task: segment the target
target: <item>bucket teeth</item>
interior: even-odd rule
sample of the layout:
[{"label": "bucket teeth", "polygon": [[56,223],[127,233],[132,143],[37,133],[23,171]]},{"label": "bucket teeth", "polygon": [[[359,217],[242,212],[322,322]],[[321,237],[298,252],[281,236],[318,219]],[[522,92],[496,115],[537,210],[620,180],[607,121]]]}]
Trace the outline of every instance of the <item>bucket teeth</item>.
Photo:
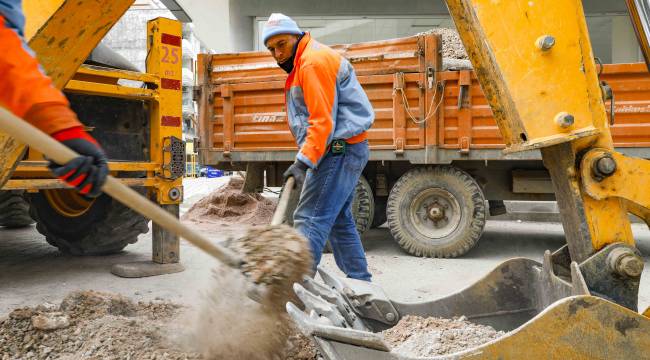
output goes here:
[{"label": "bucket teeth", "polygon": [[575,261],[570,264],[571,269],[572,289],[572,295],[590,295],[590,292],[578,264]]},{"label": "bucket teeth", "polygon": [[315,280],[309,277],[305,277],[302,284],[307,290],[323,298],[331,303],[335,303],[337,299],[337,295],[335,291],[328,287],[315,281]]},{"label": "bucket teeth", "polygon": [[343,327],[345,328],[350,327],[346,320],[339,312],[335,305],[325,300],[319,296],[309,291],[296,282],[293,287],[295,293],[305,306],[306,310],[310,312],[313,312],[320,317],[324,317],[330,321],[332,325]]}]

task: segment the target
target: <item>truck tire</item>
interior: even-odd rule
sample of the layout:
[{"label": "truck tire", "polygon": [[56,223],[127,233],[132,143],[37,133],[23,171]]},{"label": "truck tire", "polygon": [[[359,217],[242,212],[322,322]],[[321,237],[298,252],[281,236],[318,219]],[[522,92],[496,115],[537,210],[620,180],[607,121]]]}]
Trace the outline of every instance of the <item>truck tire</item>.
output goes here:
[{"label": "truck tire", "polygon": [[[358,231],[361,235],[370,228],[374,214],[374,202],[372,190],[369,183],[362,174],[355,188],[355,197],[353,201],[352,208],[353,215],[355,219],[355,223]],[[299,187],[292,192],[285,214],[285,219],[284,223],[290,226],[293,226],[293,216],[299,200],[302,187]],[[282,193],[283,189],[279,192]]]},{"label": "truck tire", "polygon": [[386,209],[387,203],[387,197],[375,197],[374,215],[372,223],[371,228],[377,228],[386,223],[387,219]]},{"label": "truck tire", "polygon": [[358,233],[361,235],[371,228],[374,219],[375,209],[375,203],[372,189],[365,176],[361,175],[359,180],[355,188],[355,196],[352,203],[352,211]]},{"label": "truck tire", "polygon": [[485,198],[479,185],[469,174],[457,168],[449,166],[415,168],[402,175],[390,192],[387,205],[388,226],[394,238],[405,251],[413,255],[427,257],[457,257],[469,251],[478,241],[483,231],[486,220]]},{"label": "truck tire", "polygon": [[37,230],[46,237],[47,242],[56,247],[62,252],[80,256],[85,255],[105,255],[119,252],[129,244],[135,243],[139,235],[149,231],[148,220],[139,214],[105,194],[89,202],[72,190],[44,190],[29,196],[31,215],[37,223]]},{"label": "truck tire", "polygon": [[34,221],[29,214],[29,203],[23,198],[24,192],[23,190],[8,190],[6,191],[0,191],[0,226],[8,228],[18,228],[28,226],[34,223]]},{"label": "truck tire", "polygon": [[[370,228],[374,214],[374,199],[372,189],[366,178],[362,174],[355,188],[355,197],[352,206],[352,210],[358,232],[361,235]],[[285,223],[290,226],[293,226],[293,214],[297,206],[302,189],[301,187],[292,192],[285,215]],[[331,247],[328,240],[324,249],[324,252],[331,253]]]}]

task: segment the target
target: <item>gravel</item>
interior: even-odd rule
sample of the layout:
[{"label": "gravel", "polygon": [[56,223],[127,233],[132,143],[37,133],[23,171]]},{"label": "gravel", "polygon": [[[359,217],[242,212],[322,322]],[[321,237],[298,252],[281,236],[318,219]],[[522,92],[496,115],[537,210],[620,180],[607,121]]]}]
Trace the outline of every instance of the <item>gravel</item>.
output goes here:
[{"label": "gravel", "polygon": [[[164,301],[135,303],[119,295],[89,291],[81,291],[69,294],[60,305],[45,304],[32,308],[19,308],[11,312],[6,319],[0,321],[0,359],[143,359],[200,359],[200,354],[182,351],[164,337],[166,325],[179,311],[180,306]],[[39,327],[49,328],[49,330],[39,329]]]},{"label": "gravel", "polygon": [[470,322],[463,317],[448,319],[431,317],[425,318],[417,316],[407,315],[400,320],[397,325],[383,332],[385,340],[391,347],[393,351],[402,355],[412,357],[427,357],[450,354],[481,345],[504,335],[503,331],[497,331],[491,327]]},{"label": "gravel", "polygon": [[417,35],[440,34],[442,37],[442,57],[445,59],[450,59],[467,60],[468,56],[461,40],[457,31],[453,29],[445,28],[434,28],[422,33]]},{"label": "gravel", "polygon": [[[17,308],[0,320],[0,360],[59,359],[63,360],[84,359],[162,359],[175,360],[206,359],[223,360],[228,359],[267,360],[317,360],[315,345],[286,322],[286,316],[273,318],[264,315],[268,310],[247,298],[242,290],[235,287],[215,289],[204,299],[210,299],[210,304],[245,304],[233,311],[206,313],[202,307],[191,308],[160,300],[149,302],[136,302],[117,294],[88,291],[72,292],[58,305],[46,303],[35,307]],[[38,329],[32,324],[37,319],[60,319],[67,318],[67,325],[47,330]],[[282,337],[269,338],[267,334],[278,334],[279,326],[286,326]],[[236,284],[240,280],[227,276]],[[222,277],[222,285],[229,285]],[[247,312],[236,312],[246,308]]]}]

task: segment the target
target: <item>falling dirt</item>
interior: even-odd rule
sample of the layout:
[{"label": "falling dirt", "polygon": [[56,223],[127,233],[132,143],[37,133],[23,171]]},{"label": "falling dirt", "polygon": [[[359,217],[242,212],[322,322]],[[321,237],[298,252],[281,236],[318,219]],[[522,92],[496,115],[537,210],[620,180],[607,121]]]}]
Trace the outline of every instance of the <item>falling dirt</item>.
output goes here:
[{"label": "falling dirt", "polygon": [[[229,240],[227,245],[242,256],[245,264],[241,273],[230,269],[218,268],[214,271],[210,290],[201,300],[189,333],[185,337],[203,354],[212,359],[248,359],[252,360],[281,359],[307,360],[311,358],[303,357],[301,339],[293,328],[285,310],[285,303],[293,297],[292,285],[299,281],[311,270],[311,258],[308,242],[292,228],[283,225],[277,226],[269,226],[249,227],[245,236]],[[258,303],[251,300],[248,296],[249,288],[253,283],[262,287],[262,301]]]},{"label": "falling dirt", "polygon": [[254,225],[269,224],[276,206],[276,200],[267,198],[260,194],[256,193],[242,193],[243,183],[243,179],[236,177],[232,177],[226,185],[217,189],[193,205],[183,217],[182,220],[200,223],[235,224],[243,224]]},{"label": "falling dirt", "polygon": [[310,360],[315,359],[304,346],[312,344],[294,329],[286,313],[255,302],[247,297],[246,288],[241,286],[243,275],[226,269],[218,269],[214,271],[213,287],[200,299],[199,303],[191,313],[183,334],[177,338],[182,343],[186,344],[205,356],[206,359],[224,360],[229,359],[272,360]]},{"label": "falling dirt", "polygon": [[312,262],[308,241],[294,229],[285,225],[250,227],[244,236],[230,241],[230,247],[242,256],[245,263],[242,269],[243,273],[256,284],[264,286],[267,294],[268,306],[279,307],[283,313],[286,301],[292,298],[293,292],[292,285],[297,282],[301,282],[304,276],[310,274]]},{"label": "falling dirt", "polygon": [[397,325],[383,332],[385,341],[391,346],[393,352],[410,357],[427,357],[450,354],[481,345],[504,335],[503,331],[497,331],[491,327],[472,323],[462,317],[450,319],[429,317],[429,318],[407,315],[400,320]]}]

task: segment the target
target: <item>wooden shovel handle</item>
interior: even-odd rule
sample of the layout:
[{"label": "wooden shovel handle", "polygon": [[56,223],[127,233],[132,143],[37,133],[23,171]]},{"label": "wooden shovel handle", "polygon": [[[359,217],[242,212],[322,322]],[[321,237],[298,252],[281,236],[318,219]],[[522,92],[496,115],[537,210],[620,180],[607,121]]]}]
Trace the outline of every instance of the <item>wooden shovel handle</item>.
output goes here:
[{"label": "wooden shovel handle", "polygon": [[280,225],[284,220],[284,215],[285,215],[291,193],[294,191],[295,181],[294,177],[290,176],[287,180],[281,193],[280,198],[272,219],[271,225]]}]

